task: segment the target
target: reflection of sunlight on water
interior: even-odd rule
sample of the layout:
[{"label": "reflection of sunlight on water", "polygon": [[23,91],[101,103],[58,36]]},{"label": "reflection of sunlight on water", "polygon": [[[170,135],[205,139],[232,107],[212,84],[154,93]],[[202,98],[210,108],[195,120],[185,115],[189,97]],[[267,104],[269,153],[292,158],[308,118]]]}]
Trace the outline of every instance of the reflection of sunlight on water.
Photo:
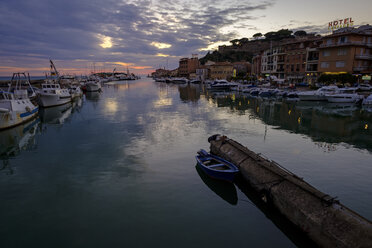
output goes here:
[{"label": "reflection of sunlight on water", "polygon": [[163,99],[159,99],[155,101],[154,102],[154,107],[157,108],[165,106],[171,106],[173,102],[172,103],[172,98],[161,98]]},{"label": "reflection of sunlight on water", "polygon": [[117,112],[118,110],[118,102],[116,100],[112,99],[108,99],[105,104],[105,110],[110,113],[112,114]]}]

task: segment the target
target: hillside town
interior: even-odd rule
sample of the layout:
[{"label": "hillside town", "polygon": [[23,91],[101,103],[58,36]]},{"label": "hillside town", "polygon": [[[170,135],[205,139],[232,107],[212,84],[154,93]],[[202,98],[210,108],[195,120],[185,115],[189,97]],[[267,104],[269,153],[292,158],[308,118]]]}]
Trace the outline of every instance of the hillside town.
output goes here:
[{"label": "hillside town", "polygon": [[[372,66],[372,26],[367,24],[357,27],[343,27],[339,29],[331,27],[332,33],[324,36],[299,31],[280,39],[270,39],[274,32],[266,34],[265,40],[260,33],[253,36],[252,41],[246,38],[231,41],[232,46],[219,46],[215,53],[220,55],[241,53],[251,55],[249,60],[232,61],[230,58],[223,61],[206,60],[209,54],[205,57],[199,60],[196,54],[189,58],[182,58],[179,62],[179,67],[173,70],[168,70],[164,68],[157,69],[151,76],[156,77],[184,77],[190,79],[206,80],[227,79],[268,80],[272,82],[283,83],[303,83],[311,85],[320,80],[336,81],[341,77],[349,79],[349,81],[364,82],[371,80]],[[278,32],[289,30],[282,30]]]}]

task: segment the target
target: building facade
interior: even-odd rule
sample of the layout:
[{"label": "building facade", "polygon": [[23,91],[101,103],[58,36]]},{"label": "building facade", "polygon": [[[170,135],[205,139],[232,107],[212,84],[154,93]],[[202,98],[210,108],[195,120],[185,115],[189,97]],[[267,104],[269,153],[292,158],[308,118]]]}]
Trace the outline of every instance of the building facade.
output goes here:
[{"label": "building facade", "polygon": [[229,62],[218,62],[209,66],[210,72],[210,78],[214,80],[218,79],[222,79],[229,80],[233,77],[233,65]]},{"label": "building facade", "polygon": [[284,67],[285,61],[285,56],[286,54],[283,46],[278,46],[266,50],[262,52],[261,59],[261,73],[266,77],[271,77],[279,79],[285,79]]},{"label": "building facade", "polygon": [[180,77],[184,77],[189,78],[190,76],[190,74],[194,74],[196,73],[196,69],[199,68],[199,61],[197,56],[193,56],[192,58],[184,58],[180,59],[179,64],[178,72]]},{"label": "building facade", "polygon": [[344,28],[333,32],[333,34],[323,37],[322,42],[319,48],[319,65],[318,69],[320,73],[333,74],[346,73],[366,75],[372,73],[372,26],[368,25],[365,25],[358,28]]}]

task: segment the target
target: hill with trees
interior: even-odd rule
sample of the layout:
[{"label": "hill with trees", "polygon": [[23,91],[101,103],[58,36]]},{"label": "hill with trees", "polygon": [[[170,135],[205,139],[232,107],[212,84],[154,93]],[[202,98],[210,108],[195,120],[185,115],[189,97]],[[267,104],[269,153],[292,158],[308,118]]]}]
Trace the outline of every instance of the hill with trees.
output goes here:
[{"label": "hill with trees", "polygon": [[234,62],[246,61],[251,62],[254,55],[259,53],[262,50],[267,49],[270,45],[275,45],[284,40],[293,39],[297,36],[306,36],[307,34],[305,31],[301,30],[294,32],[287,29],[280,29],[282,30],[268,32],[264,34],[258,33],[254,34],[251,39],[245,37],[240,39],[235,39],[230,41],[231,45],[229,46],[221,46],[219,49],[212,52],[208,52],[204,57],[200,59],[200,63],[204,64],[208,61],[221,62],[225,61]]}]

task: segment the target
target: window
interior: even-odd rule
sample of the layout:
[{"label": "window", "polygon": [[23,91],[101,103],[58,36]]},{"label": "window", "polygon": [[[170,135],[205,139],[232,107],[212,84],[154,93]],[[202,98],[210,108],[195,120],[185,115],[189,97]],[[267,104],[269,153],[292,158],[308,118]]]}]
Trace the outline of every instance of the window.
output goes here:
[{"label": "window", "polygon": [[330,51],[328,50],[326,50],[322,52],[322,55],[325,57],[330,56]]},{"label": "window", "polygon": [[345,36],[343,36],[339,38],[339,43],[346,43],[347,41],[347,37]]},{"label": "window", "polygon": [[328,45],[332,45],[333,44],[333,40],[332,39],[328,39],[326,43]]},{"label": "window", "polygon": [[338,56],[342,56],[347,54],[347,50],[343,48],[339,48],[341,49],[338,49],[338,53],[337,54]]},{"label": "window", "polygon": [[294,65],[292,63],[291,68],[291,72],[295,71],[294,70]]},{"label": "window", "polygon": [[321,62],[321,68],[329,68],[329,62]]},{"label": "window", "polygon": [[343,61],[336,61],[336,66],[337,68],[344,67],[345,67],[345,62]]}]

